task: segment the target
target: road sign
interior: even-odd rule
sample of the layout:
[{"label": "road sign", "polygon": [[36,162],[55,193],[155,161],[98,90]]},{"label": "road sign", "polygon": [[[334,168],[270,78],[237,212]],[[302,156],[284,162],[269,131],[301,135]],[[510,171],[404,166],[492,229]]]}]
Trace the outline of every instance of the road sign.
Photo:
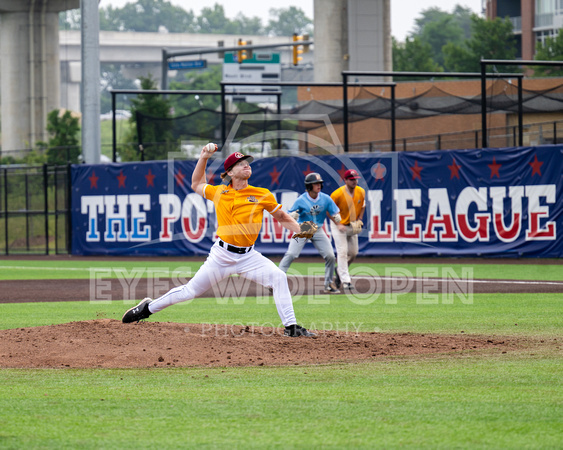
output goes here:
[{"label": "road sign", "polygon": [[260,86],[261,83],[268,82],[274,83],[281,81],[281,70],[280,57],[279,53],[265,52],[255,51],[252,58],[245,59],[242,63],[238,62],[236,53],[225,53],[223,69],[223,82],[240,82],[257,83],[253,86],[226,86],[226,92],[237,92],[237,97],[246,97],[246,102],[253,103],[266,103],[276,102],[276,97],[267,95],[261,96],[253,95],[245,96],[244,92],[263,93],[267,94],[268,92],[277,93],[281,92],[280,87],[268,86]]},{"label": "road sign", "polygon": [[207,67],[207,60],[194,60],[190,61],[176,61],[168,62],[168,68],[171,70],[175,70],[198,69],[202,69]]}]

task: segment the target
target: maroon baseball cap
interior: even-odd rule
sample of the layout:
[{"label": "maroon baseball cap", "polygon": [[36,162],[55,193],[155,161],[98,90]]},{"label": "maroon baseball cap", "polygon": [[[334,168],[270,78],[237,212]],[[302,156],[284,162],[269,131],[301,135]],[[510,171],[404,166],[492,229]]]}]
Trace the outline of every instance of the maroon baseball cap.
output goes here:
[{"label": "maroon baseball cap", "polygon": [[224,164],[224,168],[225,172],[228,172],[234,165],[240,161],[247,159],[249,160],[249,164],[250,163],[255,159],[251,156],[242,154],[243,153],[238,152],[234,152],[225,160]]},{"label": "maroon baseball cap", "polygon": [[359,179],[361,178],[357,171],[352,169],[350,169],[346,171],[343,178],[346,179]]}]

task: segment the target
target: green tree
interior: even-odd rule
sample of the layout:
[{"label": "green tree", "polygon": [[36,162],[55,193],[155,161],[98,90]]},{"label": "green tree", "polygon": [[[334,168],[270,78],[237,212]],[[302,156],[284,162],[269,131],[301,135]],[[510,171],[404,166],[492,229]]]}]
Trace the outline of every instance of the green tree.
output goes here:
[{"label": "green tree", "polygon": [[269,10],[270,18],[266,30],[269,36],[291,36],[295,33],[299,35],[308,34],[312,35],[313,31],[313,22],[305,14],[303,10],[294,6],[286,8],[273,8]]},{"label": "green tree", "polygon": [[236,25],[227,18],[223,6],[215,3],[212,8],[207,7],[202,9],[201,14],[197,19],[197,30],[199,33],[214,34],[235,34],[236,29]]},{"label": "green tree", "polygon": [[561,32],[555,37],[546,39],[544,43],[538,43],[536,47],[536,53],[534,59],[538,61],[562,61],[562,65],[557,67],[543,66],[534,66],[534,76],[555,76],[559,77],[563,76],[563,32]]},{"label": "green tree", "polygon": [[447,15],[437,21],[426,24],[420,35],[420,38],[423,43],[427,43],[430,47],[433,60],[442,67],[444,66],[444,55],[442,50],[445,45],[449,43],[455,43],[459,45],[463,42],[463,30],[459,24],[451,15]]},{"label": "green tree", "polygon": [[[313,23],[300,8],[294,7],[275,9],[270,10],[271,20],[266,28],[259,17],[248,17],[240,13],[232,20],[226,17],[224,7],[217,3],[210,7],[203,8],[199,16],[194,15],[193,10],[187,11],[180,7],[172,5],[169,0],[140,0],[127,3],[121,8],[111,6],[100,8],[100,31],[121,31],[158,32],[162,26],[171,33],[194,33],[248,35],[290,36],[294,33],[312,35]],[[80,9],[70,10],[59,14],[59,29],[79,30],[81,24]]]},{"label": "green tree", "polygon": [[435,23],[450,17],[450,14],[444,11],[437,7],[432,7],[422,10],[419,17],[415,19],[415,28],[411,34],[414,38],[416,36],[420,37],[422,34],[424,29],[428,24]]},{"label": "green tree", "polygon": [[445,62],[445,69],[449,72],[480,72],[479,58],[475,59],[475,56],[467,46],[465,42],[463,45],[453,44],[446,44],[443,49]]},{"label": "green tree", "polygon": [[[488,20],[472,15],[472,33],[471,38],[465,41],[461,45],[451,42],[445,45],[443,49],[445,62],[445,67],[448,71],[471,72],[480,72],[480,59],[496,59],[515,60],[517,52],[516,41],[512,31],[512,24],[509,19],[501,19],[497,17],[493,20]],[[502,66],[498,68],[499,72],[514,72],[519,70],[516,66]]]},{"label": "green tree", "polygon": [[[177,90],[205,91],[220,90],[220,85],[222,78],[222,68],[219,64],[211,67],[204,72],[198,71],[190,71],[186,73],[183,81],[172,81],[170,84],[170,90]],[[221,100],[220,95],[203,95],[197,96],[193,95],[183,99],[174,105],[175,116],[187,115],[203,108],[213,110],[217,110],[221,105]]]},{"label": "green tree", "polygon": [[[101,98],[100,97],[101,108],[101,112],[104,113],[111,111],[111,97],[110,90],[120,89],[135,90],[136,86],[134,80],[129,79],[124,77],[121,71],[121,65],[117,64],[102,64],[100,68]],[[128,99],[131,95],[122,95],[117,96],[121,105],[129,103]]]},{"label": "green tree", "polygon": [[462,29],[462,35],[464,39],[469,39],[471,35],[471,17],[473,14],[471,10],[460,5],[456,5],[451,14],[444,11],[437,7],[433,7],[426,9],[421,12],[421,16],[415,19],[415,28],[411,34],[411,36],[422,36],[425,27],[430,24],[448,20],[452,20]]},{"label": "green tree", "polygon": [[416,27],[409,37],[414,38],[419,38],[421,42],[430,46],[432,58],[439,66],[444,67],[445,61],[443,50],[444,46],[449,43],[453,43],[461,46],[465,40],[470,39],[472,30],[471,25],[472,11],[457,4],[451,14],[436,7],[429,8],[422,11],[420,16],[415,21]]},{"label": "green tree", "polygon": [[170,32],[179,33],[187,33],[194,32],[196,28],[195,19],[194,15],[192,11],[187,11],[180,7],[172,5],[169,1],[163,0],[138,0],[134,3],[128,3],[122,8],[114,8],[110,6],[100,10],[100,30],[109,31],[126,31],[149,32],[158,32],[160,27],[163,26]]},{"label": "green tree", "polygon": [[80,9],[74,9],[72,10],[64,11],[60,12],[59,17],[59,29],[64,30],[81,30],[81,20]]},{"label": "green tree", "polygon": [[60,110],[56,109],[47,114],[47,125],[46,129],[49,135],[48,142],[37,142],[36,145],[41,148],[46,148],[47,163],[60,165],[70,163],[78,163],[81,150],[78,135],[80,130],[79,119],[72,116],[70,111],[66,111],[62,114]]},{"label": "green tree", "polygon": [[[172,134],[170,121],[165,120],[145,121],[140,125],[138,119],[138,114],[146,115],[156,119],[166,119],[170,118],[170,101],[161,95],[157,94],[139,94],[136,99],[131,99],[131,111],[132,115],[129,121],[132,125],[130,132],[125,136],[125,142],[132,143],[124,147],[120,153],[122,161],[137,161],[141,159],[150,160],[159,160],[166,159],[169,151],[175,150],[176,146]],[[157,90],[157,83],[150,75],[147,77],[140,77],[141,90]],[[142,159],[141,150],[138,146],[141,141],[143,145],[144,158]],[[139,128],[142,134],[142,140],[139,139],[138,132]]]},{"label": "green tree", "polygon": [[[220,129],[221,116],[220,112],[221,104],[221,95],[205,94],[197,95],[171,95],[170,100],[173,104],[174,116],[179,118],[175,128],[177,140],[191,141],[199,136],[202,140],[204,135],[209,139],[213,140],[214,133],[218,133]],[[220,91],[220,85],[222,77],[222,68],[219,64],[204,71],[190,71],[184,74],[184,79],[180,81],[172,81],[169,89],[176,90],[199,91]],[[182,126],[181,124],[189,122],[189,126]]]},{"label": "green tree", "polygon": [[[432,59],[432,51],[430,45],[424,42],[418,37],[411,38],[407,37],[405,43],[399,43],[393,38],[393,70],[404,72],[442,72],[442,68]],[[412,80],[417,79],[426,79],[429,77],[408,77]],[[406,78],[401,77],[400,81],[405,81]]]},{"label": "green tree", "polygon": [[455,19],[463,31],[463,35],[464,39],[470,39],[472,31],[471,26],[471,18],[473,14],[470,8],[465,8],[459,5],[456,5],[453,11],[453,15]]},{"label": "green tree", "polygon": [[106,7],[108,8],[99,8],[99,23],[100,31],[124,31],[125,27],[122,21],[121,16],[121,8],[115,8],[111,6]]},{"label": "green tree", "polygon": [[253,17],[249,18],[240,13],[233,19],[234,30],[235,28],[235,34],[242,35],[264,35],[265,31],[261,19],[258,17]]}]

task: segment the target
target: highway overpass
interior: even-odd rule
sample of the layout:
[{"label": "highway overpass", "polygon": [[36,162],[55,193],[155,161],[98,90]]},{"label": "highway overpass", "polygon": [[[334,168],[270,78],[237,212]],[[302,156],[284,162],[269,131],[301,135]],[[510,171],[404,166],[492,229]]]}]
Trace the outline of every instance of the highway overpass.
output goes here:
[{"label": "highway overpass", "polygon": [[[239,37],[256,45],[283,44],[293,42],[291,37],[243,36],[210,34],[123,32],[116,32],[100,31],[100,64],[110,63],[120,65],[122,74],[128,78],[133,79],[150,74],[160,82],[163,49],[174,51],[216,48],[219,41],[223,41],[225,47],[236,46]],[[60,30],[59,40],[61,71],[61,107],[80,112],[81,51],[80,44],[80,31],[70,31]],[[210,53],[200,56],[179,57],[175,60],[205,59],[209,65],[222,63],[222,57],[217,53]],[[292,52],[290,47],[282,47],[272,50],[281,53],[281,61],[283,65],[290,66]],[[303,66],[312,62],[313,54],[304,54]],[[170,71],[169,76],[174,76],[174,71]]]}]

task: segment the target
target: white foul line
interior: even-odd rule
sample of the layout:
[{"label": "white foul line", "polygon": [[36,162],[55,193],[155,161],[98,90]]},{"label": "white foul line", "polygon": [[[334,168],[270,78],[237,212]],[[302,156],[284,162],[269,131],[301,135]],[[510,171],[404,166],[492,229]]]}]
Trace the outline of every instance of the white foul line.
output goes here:
[{"label": "white foul line", "polygon": [[[544,285],[563,286],[563,281],[533,281],[511,280],[480,279],[464,279],[442,278],[437,278],[429,277],[425,278],[417,277],[394,277],[378,276],[376,277],[370,277],[385,280],[403,280],[424,281],[433,280],[445,282],[454,282],[458,283],[463,282],[470,283],[493,284],[511,284],[534,285]],[[354,279],[365,279],[369,277],[363,277],[353,276]]]}]

